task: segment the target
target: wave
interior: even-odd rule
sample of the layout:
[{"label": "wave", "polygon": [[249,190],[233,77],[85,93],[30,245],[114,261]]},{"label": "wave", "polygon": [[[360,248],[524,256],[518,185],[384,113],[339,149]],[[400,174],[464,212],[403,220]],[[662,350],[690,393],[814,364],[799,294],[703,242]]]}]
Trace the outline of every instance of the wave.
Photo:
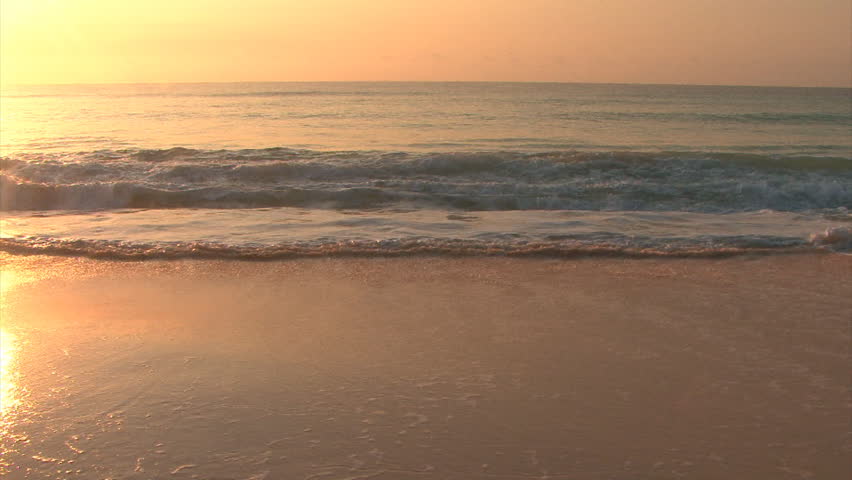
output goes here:
[{"label": "wave", "polygon": [[328,152],[282,148],[250,150],[205,150],[173,148],[158,150],[117,150],[47,155],[29,154],[0,158],[0,209],[5,210],[90,210],[120,208],[240,208],[294,206],[333,208],[374,208],[396,203],[467,210],[677,210],[699,212],[724,212],[762,210],[795,211],[852,207],[852,159],[838,157],[676,152],[587,152],[565,151],[531,154],[515,152],[449,153],[423,153],[366,151]]},{"label": "wave", "polygon": [[[373,150],[330,151],[280,147],[255,149],[207,150],[182,147],[161,149],[137,149],[99,150],[87,152],[41,153],[19,153],[2,157],[0,166],[7,168],[12,164],[31,162],[36,164],[123,161],[134,162],[161,162],[177,160],[206,163],[285,161],[298,160],[318,163],[323,161],[334,162],[348,161],[372,167],[406,168],[439,164],[450,165],[455,170],[464,170],[466,165],[485,166],[492,170],[498,171],[510,165],[532,171],[545,164],[602,167],[618,163],[623,165],[657,163],[664,167],[680,162],[688,162],[701,166],[745,165],[762,169],[793,168],[808,170],[841,170],[852,171],[852,156],[764,154],[723,151],[585,151],[573,149],[531,153],[508,151],[456,152],[416,152]],[[475,142],[499,142],[544,140],[533,138],[470,139]],[[836,150],[840,146],[824,146],[827,151]],[[748,146],[754,150],[758,146]]]},{"label": "wave", "polygon": [[810,243],[816,246],[828,247],[835,250],[845,251],[852,250],[852,228],[848,227],[831,227],[822,232],[815,233],[810,236]]},{"label": "wave", "polygon": [[465,210],[606,210],[724,212],[764,210],[793,211],[852,207],[852,188],[832,182],[799,182],[781,187],[771,185],[765,181],[753,183],[743,181],[700,185],[671,185],[632,183],[607,183],[578,186],[560,184],[536,185],[509,183],[465,184],[461,185],[423,181],[370,182],[364,185],[336,186],[300,186],[246,189],[215,186],[167,190],[128,182],[94,183],[59,185],[17,182],[2,175],[0,179],[0,207],[4,210],[92,210],[128,208],[216,208],[305,207],[343,209],[360,209],[379,208],[401,203],[424,208],[447,208]]},{"label": "wave", "polygon": [[[112,260],[205,259],[267,260],[318,257],[392,257],[425,255],[466,257],[475,256],[540,257],[556,258],[593,256],[634,257],[715,258],[751,254],[779,254],[825,252],[843,250],[839,244],[824,245],[819,239],[809,243],[800,239],[752,236],[738,236],[697,239],[669,239],[664,242],[657,241],[588,242],[577,240],[536,241],[530,242],[415,238],[411,239],[296,242],[270,245],[235,245],[207,242],[170,242],[142,243],[102,240],[39,238],[0,238],[0,251],[18,255],[47,255],[78,256]],[[841,235],[850,236],[848,231]]]},{"label": "wave", "polygon": [[[3,210],[90,210],[132,208],[248,208],[294,206],[313,206],[333,208],[370,208],[405,200],[423,200],[437,203],[437,198],[371,188],[351,188],[334,190],[291,188],[279,190],[244,190],[213,187],[177,190],[162,190],[143,185],[124,182],[114,183],[95,183],[68,185],[51,185],[27,183],[14,183],[6,177],[0,177],[0,204]],[[451,197],[447,196],[448,203],[466,204],[471,201],[463,199],[453,202]]]}]

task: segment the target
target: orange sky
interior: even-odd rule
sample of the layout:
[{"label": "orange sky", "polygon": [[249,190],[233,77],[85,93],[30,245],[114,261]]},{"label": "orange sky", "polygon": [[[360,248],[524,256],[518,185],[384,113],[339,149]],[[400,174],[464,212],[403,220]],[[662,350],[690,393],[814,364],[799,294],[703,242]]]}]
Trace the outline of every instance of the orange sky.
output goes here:
[{"label": "orange sky", "polygon": [[235,81],[465,80],[845,86],[852,84],[852,12],[849,0],[144,0],[0,0],[0,78],[5,83],[196,82]]}]

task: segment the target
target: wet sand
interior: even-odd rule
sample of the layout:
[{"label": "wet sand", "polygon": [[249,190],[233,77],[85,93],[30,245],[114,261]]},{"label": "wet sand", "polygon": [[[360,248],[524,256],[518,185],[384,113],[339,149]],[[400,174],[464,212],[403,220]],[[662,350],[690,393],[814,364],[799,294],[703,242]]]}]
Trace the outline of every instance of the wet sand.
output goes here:
[{"label": "wet sand", "polygon": [[0,470],[9,478],[394,480],[471,479],[844,479],[852,474],[850,347],[852,256],[811,254],[715,260],[589,259],[561,260],[492,258],[324,259],[272,262],[186,261],[115,262],[55,257],[1,256],[3,374]]}]

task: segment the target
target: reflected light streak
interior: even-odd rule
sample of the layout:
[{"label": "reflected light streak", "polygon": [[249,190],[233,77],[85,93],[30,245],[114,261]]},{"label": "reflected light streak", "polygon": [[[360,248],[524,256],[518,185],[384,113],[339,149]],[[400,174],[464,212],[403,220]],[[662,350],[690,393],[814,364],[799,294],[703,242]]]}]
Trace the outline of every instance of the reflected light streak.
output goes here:
[{"label": "reflected light streak", "polygon": [[10,306],[10,291],[26,281],[29,275],[16,268],[13,261],[7,258],[0,258],[0,478],[15,472],[15,465],[7,460],[17,447],[30,441],[26,434],[18,431],[23,417],[29,412],[31,407],[28,403],[29,392],[22,382],[22,368],[21,355],[27,342],[25,332],[16,327]]},{"label": "reflected light streak", "polygon": [[17,414],[22,402],[22,397],[18,382],[18,377],[16,353],[18,349],[18,340],[16,335],[7,329],[0,328],[0,478],[13,472],[13,464],[3,460],[15,449],[11,445],[17,442],[28,442],[26,435],[14,434],[13,429],[16,424]]},{"label": "reflected light streak", "polygon": [[17,335],[6,329],[0,329],[0,419],[5,423],[5,417],[19,405],[21,401],[16,381],[18,374],[15,368],[16,364],[16,353],[18,349]]},{"label": "reflected light streak", "polygon": [[[5,307],[5,294],[14,286],[20,282],[20,277],[16,272],[5,265],[0,265],[0,301],[3,301],[1,306]],[[7,222],[3,221],[0,221],[0,226],[5,226]],[[2,321],[2,317],[0,317],[0,321]]]},{"label": "reflected light streak", "polygon": [[[0,239],[13,238],[15,237],[15,232],[10,231],[10,222],[7,220],[0,220]],[[0,191],[0,204],[5,204],[10,203],[15,199],[10,195],[4,195],[4,192]],[[3,285],[6,276],[4,272],[0,271],[0,289],[5,293],[5,288]]]},{"label": "reflected light streak", "polygon": [[20,401],[16,394],[17,388],[15,364],[18,341],[16,336],[8,327],[8,319],[7,296],[8,292],[18,281],[18,276],[15,271],[6,267],[0,267],[0,419],[5,423],[5,417]]},{"label": "reflected light streak", "polygon": [[10,416],[19,409],[23,401],[22,389],[19,380],[20,373],[18,365],[18,353],[20,349],[22,339],[11,328],[9,302],[9,291],[22,282],[23,277],[7,264],[0,266],[0,433],[6,432],[13,422]]}]

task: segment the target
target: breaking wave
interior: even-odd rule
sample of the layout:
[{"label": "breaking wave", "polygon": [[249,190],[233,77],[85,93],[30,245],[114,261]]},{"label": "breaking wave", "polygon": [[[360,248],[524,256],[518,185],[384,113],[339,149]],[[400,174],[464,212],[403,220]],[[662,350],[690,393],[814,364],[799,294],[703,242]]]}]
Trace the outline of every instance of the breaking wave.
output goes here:
[{"label": "breaking wave", "polygon": [[852,207],[852,162],[849,158],[718,153],[665,153],[619,152],[598,153],[567,151],[531,154],[512,152],[448,153],[372,152],[368,151],[328,152],[279,148],[252,150],[201,150],[176,148],[159,150],[117,150],[66,154],[20,155],[0,160],[0,207],[4,210],[90,210],[124,208],[244,208],[289,206],[331,208],[374,208],[400,203],[424,207],[470,210],[560,210],[564,209],[715,212],[763,210],[796,211]]}]

